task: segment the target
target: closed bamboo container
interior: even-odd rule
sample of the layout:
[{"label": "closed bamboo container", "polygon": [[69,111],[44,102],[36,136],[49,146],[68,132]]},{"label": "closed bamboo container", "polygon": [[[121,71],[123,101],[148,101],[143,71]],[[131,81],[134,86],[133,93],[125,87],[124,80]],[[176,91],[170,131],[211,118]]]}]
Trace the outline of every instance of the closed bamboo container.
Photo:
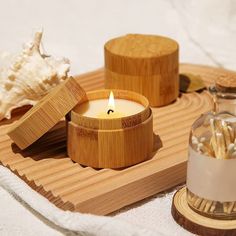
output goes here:
[{"label": "closed bamboo container", "polygon": [[130,34],[125,36],[116,38],[109,41],[104,45],[105,63],[105,87],[109,89],[122,89],[131,90],[142,94],[148,98],[151,106],[156,107],[167,105],[174,101],[178,97],[179,91],[179,77],[178,73],[179,63],[179,48],[177,42],[169,38],[160,36],[135,34]]},{"label": "closed bamboo container", "polygon": [[[129,91],[113,90],[115,98],[119,98],[134,101],[143,105],[144,109],[140,113],[130,116],[120,117],[122,118],[107,119],[87,117],[82,115],[77,112],[81,104],[77,105],[70,113],[70,117],[68,120],[67,130],[68,136],[67,142],[68,154],[72,160],[86,166],[97,168],[120,168],[133,165],[149,159],[153,150],[153,121],[152,112],[149,106],[148,100],[142,95]],[[110,90],[100,90],[87,93],[88,102],[92,100],[108,98]]]}]

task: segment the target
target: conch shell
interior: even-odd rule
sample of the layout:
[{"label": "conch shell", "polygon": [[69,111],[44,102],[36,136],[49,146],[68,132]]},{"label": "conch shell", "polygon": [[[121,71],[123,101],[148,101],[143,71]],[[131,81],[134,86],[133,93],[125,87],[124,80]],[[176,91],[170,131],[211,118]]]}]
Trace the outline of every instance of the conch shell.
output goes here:
[{"label": "conch shell", "polygon": [[27,105],[34,105],[54,87],[66,78],[70,68],[70,64],[69,60],[64,58],[60,59],[56,59],[50,56],[45,55],[40,52],[40,47],[42,36],[42,31],[40,31],[35,33],[33,41],[25,45],[21,54],[17,56],[10,55],[5,53],[5,54],[0,55],[0,120],[5,118],[10,119],[11,117],[11,111],[15,108]]}]

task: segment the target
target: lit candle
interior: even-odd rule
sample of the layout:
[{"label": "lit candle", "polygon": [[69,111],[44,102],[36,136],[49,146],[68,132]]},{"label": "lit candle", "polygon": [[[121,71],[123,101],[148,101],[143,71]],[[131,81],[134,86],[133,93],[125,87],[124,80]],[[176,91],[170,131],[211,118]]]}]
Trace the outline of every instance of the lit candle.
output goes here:
[{"label": "lit candle", "polygon": [[138,113],[144,110],[145,108],[143,105],[134,101],[123,99],[114,99],[113,91],[112,93],[111,91],[109,98],[110,99],[103,99],[91,100],[88,102],[82,104],[78,107],[77,112],[79,114],[88,117],[97,118],[108,119],[119,118],[133,115]]}]

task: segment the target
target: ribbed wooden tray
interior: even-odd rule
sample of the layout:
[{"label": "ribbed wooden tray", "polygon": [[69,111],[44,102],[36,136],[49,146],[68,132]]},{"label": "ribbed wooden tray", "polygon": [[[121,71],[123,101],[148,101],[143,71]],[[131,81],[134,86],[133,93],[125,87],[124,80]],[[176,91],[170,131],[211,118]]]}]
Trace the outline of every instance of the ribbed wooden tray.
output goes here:
[{"label": "ribbed wooden tray", "polygon": [[[99,170],[87,167],[83,167],[71,161],[66,154],[66,142],[65,123],[63,121],[29,148],[25,151],[20,151],[18,147],[12,142],[6,134],[7,128],[13,121],[20,117],[27,108],[17,110],[14,115],[13,119],[9,121],[5,120],[0,123],[0,160],[1,164],[7,167],[26,182],[30,186],[60,208],[66,210],[94,213],[94,214],[105,215],[125,206],[181,183],[185,181],[188,138],[191,124],[200,114],[211,109],[212,103],[209,93],[205,91],[200,93],[183,94],[177,101],[166,107],[153,109],[154,121],[154,131],[160,135],[163,146],[151,160],[142,163],[126,169],[118,170],[103,169]],[[94,72],[83,75],[77,78],[81,85],[87,90],[91,90],[103,88],[104,82],[104,71],[101,69]],[[202,66],[186,65],[181,65],[181,72],[188,72],[201,75],[207,84],[211,83],[216,75],[220,73],[224,73],[224,70]]]}]

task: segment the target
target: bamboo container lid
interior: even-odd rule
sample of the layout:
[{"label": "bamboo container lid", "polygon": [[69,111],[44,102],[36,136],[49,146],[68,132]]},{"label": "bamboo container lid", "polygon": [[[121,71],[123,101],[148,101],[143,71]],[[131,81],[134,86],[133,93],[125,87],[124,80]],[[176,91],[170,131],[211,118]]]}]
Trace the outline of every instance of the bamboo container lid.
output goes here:
[{"label": "bamboo container lid", "polygon": [[19,120],[12,125],[8,131],[8,134],[11,138],[21,149],[25,149],[37,140],[42,136],[61,120],[74,106],[86,99],[86,93],[74,79],[70,77],[61,84],[56,87],[32,108]]},{"label": "bamboo container lid", "polygon": [[178,43],[170,38],[152,35],[128,34],[128,35],[116,38],[109,41],[104,46],[106,76],[105,87],[111,89],[126,89],[141,93],[148,98],[151,106],[164,106],[174,101],[178,97],[179,91],[179,85],[178,70],[179,62],[178,58],[179,56],[178,50],[179,51]]}]

